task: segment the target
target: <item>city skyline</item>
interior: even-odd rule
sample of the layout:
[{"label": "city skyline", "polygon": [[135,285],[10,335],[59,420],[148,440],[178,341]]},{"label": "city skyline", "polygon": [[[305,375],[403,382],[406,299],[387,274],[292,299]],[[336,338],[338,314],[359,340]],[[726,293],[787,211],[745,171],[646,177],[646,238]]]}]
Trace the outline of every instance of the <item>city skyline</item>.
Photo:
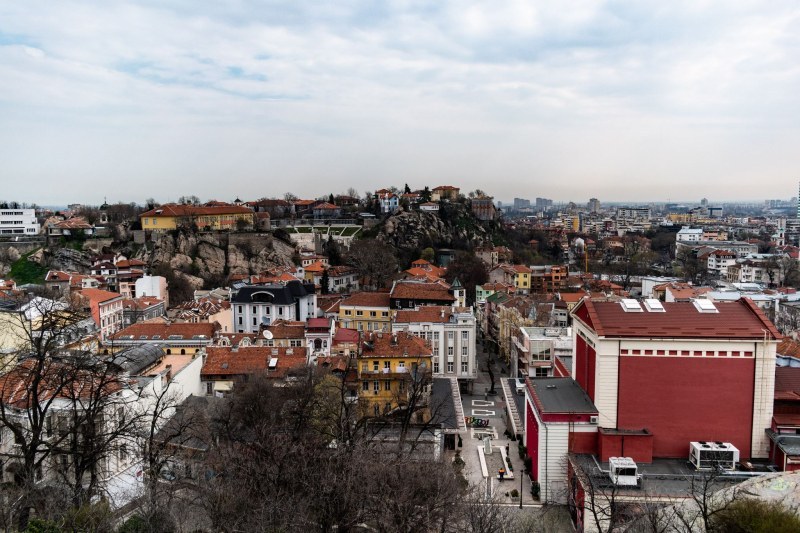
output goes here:
[{"label": "city skyline", "polygon": [[547,197],[558,201],[625,198],[632,204],[677,196],[738,201],[792,197],[797,190],[796,151],[800,130],[797,123],[800,71],[796,67],[800,12],[792,3],[597,3],[563,7],[523,3],[420,6],[398,3],[321,6],[309,3],[163,6],[153,3],[27,3],[0,6],[0,153],[5,199],[49,204],[176,199],[183,194],[209,198],[295,194],[304,197],[408,183],[414,188],[452,183],[467,191],[480,188],[500,199]]}]

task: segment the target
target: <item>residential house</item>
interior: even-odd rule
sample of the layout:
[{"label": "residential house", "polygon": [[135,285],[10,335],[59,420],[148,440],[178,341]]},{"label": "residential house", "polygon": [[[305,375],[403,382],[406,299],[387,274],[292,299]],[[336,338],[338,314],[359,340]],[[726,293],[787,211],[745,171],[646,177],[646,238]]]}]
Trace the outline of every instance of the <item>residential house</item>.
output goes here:
[{"label": "residential house", "polygon": [[332,355],[332,348],[334,335],[336,328],[335,320],[328,318],[312,318],[307,322],[305,330],[305,341],[308,348],[308,358],[310,364],[315,364],[318,357],[327,357]]},{"label": "residential house", "polygon": [[123,328],[123,297],[118,293],[92,288],[87,288],[80,291],[80,298],[84,307],[90,310],[92,316],[97,326],[100,330],[100,340],[102,342],[118,331]]},{"label": "residential house", "polygon": [[438,213],[440,207],[438,202],[426,202],[419,204],[418,209],[421,211]]},{"label": "residential house", "polygon": [[323,202],[318,204],[313,207],[313,217],[318,220],[325,219],[332,219],[340,217],[341,213],[341,208],[328,202]]},{"label": "residential house", "polygon": [[382,213],[392,213],[399,208],[399,196],[395,193],[385,189],[382,189],[375,192],[375,196],[379,201]]},{"label": "residential house", "polygon": [[141,297],[137,298],[126,298],[122,300],[123,313],[122,314],[122,327],[124,328],[138,322],[150,320],[164,316],[166,312],[165,302],[157,298],[149,297]]},{"label": "residential house", "polygon": [[217,328],[214,324],[204,323],[176,323],[165,321],[151,321],[149,322],[138,322],[110,336],[103,346],[103,353],[115,353],[131,346],[148,345],[158,345],[166,355],[175,354],[183,355],[196,353],[213,342]]},{"label": "residential house", "polygon": [[[423,390],[430,381],[432,349],[425,341],[407,332],[393,333],[372,332],[362,341],[362,350],[358,357],[358,378],[361,385],[359,396],[359,405],[364,413],[377,416],[389,414],[396,409],[408,408],[409,398],[416,404],[413,408],[418,409],[425,406],[427,402]],[[418,411],[414,421],[424,422],[426,415],[423,411]]]},{"label": "residential house", "polygon": [[572,333],[570,328],[548,327],[519,327],[512,335],[511,355],[512,359],[518,361],[519,367],[519,375],[535,378],[556,376],[555,367],[558,356],[564,356],[568,357],[572,355]]},{"label": "residential house", "polygon": [[206,395],[224,395],[230,393],[238,383],[246,382],[251,376],[260,374],[274,380],[276,386],[285,384],[294,372],[301,372],[306,366],[306,357],[305,350],[294,348],[263,347],[251,346],[249,347],[211,347],[205,348],[204,362],[201,373],[201,387]]},{"label": "residential house", "polygon": [[460,188],[453,186],[447,185],[443,185],[432,189],[431,200],[435,202],[442,200],[454,201],[457,200],[460,192]]},{"label": "residential house", "polygon": [[542,266],[531,266],[531,292],[542,294],[556,292],[565,288],[569,277],[568,267],[565,265],[546,265]]},{"label": "residential house", "polygon": [[419,306],[430,305],[437,305],[448,306],[453,304],[457,299],[453,294],[452,287],[445,282],[433,282],[409,280],[397,280],[393,284],[390,294],[390,304],[392,309],[413,309]]},{"label": "residential house", "polygon": [[327,267],[322,273],[313,275],[313,282],[317,285],[321,285],[324,273],[327,269],[328,279],[327,292],[346,292],[359,290],[359,278],[358,271],[354,268],[346,265]]},{"label": "residential house", "polygon": [[73,217],[68,219],[56,222],[47,227],[47,231],[48,237],[53,238],[63,237],[67,238],[91,236],[95,233],[95,227],[82,217]]},{"label": "residential house", "polygon": [[390,331],[390,294],[383,292],[359,292],[352,295],[339,303],[339,322],[342,328],[350,328],[359,331]]}]

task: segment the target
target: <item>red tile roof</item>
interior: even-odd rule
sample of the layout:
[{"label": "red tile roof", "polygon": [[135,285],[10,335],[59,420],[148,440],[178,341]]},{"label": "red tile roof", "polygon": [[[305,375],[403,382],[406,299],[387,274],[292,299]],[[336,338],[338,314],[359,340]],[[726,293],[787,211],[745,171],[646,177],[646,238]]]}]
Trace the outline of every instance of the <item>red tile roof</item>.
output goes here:
[{"label": "red tile roof", "polygon": [[359,333],[357,330],[348,328],[338,328],[335,333],[333,340],[333,344],[357,343],[359,338]]},{"label": "red tile roof", "polygon": [[274,339],[301,339],[305,337],[305,324],[302,322],[291,322],[283,320],[277,320],[270,325],[267,329],[272,333]]},{"label": "red tile roof", "polygon": [[257,373],[266,372],[271,359],[278,358],[276,370],[268,372],[268,377],[279,378],[285,377],[289,370],[305,366],[307,361],[304,348],[240,347],[235,351],[230,347],[207,347],[206,351],[207,355],[200,376],[238,376]]},{"label": "red tile roof", "polygon": [[139,217],[181,217],[211,215],[238,214],[242,214],[253,213],[252,209],[246,207],[233,205],[223,205],[201,206],[178,204],[171,204],[162,205],[149,211],[142,213]]},{"label": "red tile roof", "polygon": [[93,303],[102,303],[116,298],[120,298],[122,296],[119,293],[101,290],[102,289],[89,288],[80,290],[81,295]]},{"label": "red tile roof", "polygon": [[438,283],[419,283],[415,282],[411,283],[396,282],[392,290],[391,298],[400,299],[426,300],[443,301],[455,301],[455,297],[449,293],[448,288]]},{"label": "red tile roof", "polygon": [[775,339],[781,339],[782,335],[755,304],[745,297],[735,302],[727,303],[714,303],[719,313],[700,313],[692,302],[681,302],[663,303],[666,312],[626,312],[619,302],[603,302],[584,299],[572,312],[579,319],[587,314],[594,330],[600,336],[609,337],[696,338],[763,339],[765,330]]},{"label": "red tile roof", "polygon": [[[197,335],[202,335],[209,339],[213,337],[215,330],[215,325],[208,323],[176,323],[154,322],[139,322],[128,327],[118,332],[111,336],[111,340],[120,340],[122,337],[133,336],[133,340],[157,340],[166,341],[170,335],[181,335],[184,340],[190,340]],[[155,335],[159,337],[154,339]]]},{"label": "red tile roof", "polygon": [[775,400],[791,400],[800,402],[800,368],[796,367],[776,367],[775,380]]},{"label": "red tile roof", "polygon": [[407,357],[411,358],[428,357],[432,356],[432,348],[423,340],[406,332],[388,333],[373,332],[367,334],[362,338],[363,344],[362,350],[360,358],[388,357]]},{"label": "red tile roof", "polygon": [[390,304],[390,297],[389,293],[383,292],[361,292],[353,294],[348,298],[340,303],[340,307],[382,307],[389,308]]}]

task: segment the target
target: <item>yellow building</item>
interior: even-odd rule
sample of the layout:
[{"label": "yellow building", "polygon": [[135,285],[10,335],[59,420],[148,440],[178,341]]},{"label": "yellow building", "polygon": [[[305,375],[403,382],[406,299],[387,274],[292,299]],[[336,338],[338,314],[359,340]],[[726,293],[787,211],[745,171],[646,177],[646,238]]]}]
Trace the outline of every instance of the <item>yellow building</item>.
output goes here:
[{"label": "yellow building", "polygon": [[140,215],[141,224],[143,230],[169,230],[184,226],[196,225],[199,229],[220,230],[236,229],[239,222],[252,226],[254,215],[252,209],[242,206],[219,204],[200,206],[177,204],[165,204]]},{"label": "yellow building", "polygon": [[514,279],[514,283],[518,293],[522,293],[526,294],[530,292],[531,286],[531,274],[532,272],[530,268],[524,265],[512,265],[515,272]]},{"label": "yellow building", "polygon": [[360,331],[383,331],[387,332],[391,330],[390,319],[390,293],[378,292],[360,292],[351,296],[339,304],[339,322],[341,327],[354,329]]},{"label": "yellow building", "polygon": [[387,414],[399,407],[411,407],[415,410],[414,422],[425,422],[428,411],[428,400],[430,392],[432,349],[424,340],[404,331],[393,334],[379,332],[366,335],[358,360],[358,373],[360,384],[359,405],[365,415],[373,416]]}]

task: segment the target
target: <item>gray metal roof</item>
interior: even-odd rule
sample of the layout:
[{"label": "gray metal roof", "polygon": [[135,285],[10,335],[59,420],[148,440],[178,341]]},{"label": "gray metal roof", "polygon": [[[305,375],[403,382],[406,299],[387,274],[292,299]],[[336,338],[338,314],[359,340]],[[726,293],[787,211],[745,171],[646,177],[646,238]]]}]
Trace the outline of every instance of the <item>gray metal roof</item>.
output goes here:
[{"label": "gray metal roof", "polygon": [[597,408],[573,378],[549,377],[547,378],[531,378],[530,381],[545,413],[598,413]]},{"label": "gray metal roof", "polygon": [[441,424],[443,429],[457,429],[458,425],[454,406],[450,380],[445,378],[433,378],[432,383],[430,401],[431,402],[432,424]]},{"label": "gray metal roof", "polygon": [[291,281],[284,285],[279,285],[247,286],[240,288],[236,295],[231,299],[232,303],[241,303],[248,304],[259,301],[259,293],[266,293],[270,296],[265,301],[278,305],[290,305],[294,304],[296,300],[314,293],[314,288],[313,284],[305,284],[298,281]]},{"label": "gray metal roof", "polygon": [[130,347],[117,353],[113,359],[113,363],[120,367],[130,375],[136,375],[157,362],[164,356],[163,348],[163,344],[149,344],[149,343]]}]

